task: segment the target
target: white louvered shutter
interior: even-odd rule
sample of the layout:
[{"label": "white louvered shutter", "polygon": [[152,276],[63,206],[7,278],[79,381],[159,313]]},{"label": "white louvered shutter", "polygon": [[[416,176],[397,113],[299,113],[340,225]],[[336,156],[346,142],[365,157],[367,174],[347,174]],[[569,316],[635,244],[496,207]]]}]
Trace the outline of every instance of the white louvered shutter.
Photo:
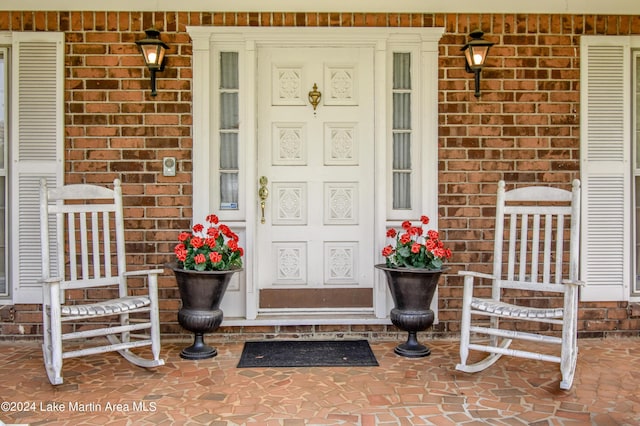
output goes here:
[{"label": "white louvered shutter", "polygon": [[583,188],[581,277],[587,284],[581,293],[581,301],[618,301],[628,299],[630,278],[630,257],[629,252],[631,232],[631,171],[630,112],[631,106],[630,91],[630,46],[628,37],[582,37],[581,45],[581,163]]},{"label": "white louvered shutter", "polygon": [[61,184],[63,177],[64,123],[63,107],[64,103],[64,33],[13,33],[12,54],[12,100],[11,105],[12,127],[10,166],[11,204],[10,216],[11,228],[11,276],[14,303],[38,303],[42,302],[40,247],[39,182],[42,177],[46,178],[51,186]]}]

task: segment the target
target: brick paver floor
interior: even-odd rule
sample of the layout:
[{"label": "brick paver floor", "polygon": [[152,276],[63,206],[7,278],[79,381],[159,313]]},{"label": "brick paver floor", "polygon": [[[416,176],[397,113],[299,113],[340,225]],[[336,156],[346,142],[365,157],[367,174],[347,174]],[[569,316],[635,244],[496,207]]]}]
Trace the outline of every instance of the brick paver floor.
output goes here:
[{"label": "brick paver floor", "polygon": [[150,370],[132,366],[115,353],[66,360],[63,370],[64,384],[56,387],[49,384],[45,374],[39,345],[34,342],[0,342],[0,424],[119,425],[172,424],[205,425],[507,425],[640,425],[640,338],[611,338],[607,339],[581,339],[578,366],[573,388],[569,391],[559,390],[560,372],[556,364],[505,357],[487,371],[470,375],[454,370],[459,343],[449,340],[425,341],[432,349],[431,357],[407,360],[392,353],[396,342],[370,342],[379,363],[379,367],[293,368],[236,368],[243,346],[242,342],[215,344],[220,354],[214,359],[198,361],[181,360],[178,353],[185,344],[163,343],[163,352],[167,365]]}]

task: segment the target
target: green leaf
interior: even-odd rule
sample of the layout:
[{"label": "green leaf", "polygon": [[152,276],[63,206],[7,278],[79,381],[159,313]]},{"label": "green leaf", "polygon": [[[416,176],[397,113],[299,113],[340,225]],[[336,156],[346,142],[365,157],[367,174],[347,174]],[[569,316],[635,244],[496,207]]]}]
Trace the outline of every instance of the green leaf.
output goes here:
[{"label": "green leaf", "polygon": [[398,256],[399,255],[404,258],[409,257],[410,257],[411,253],[410,248],[407,246],[402,246],[397,249]]}]

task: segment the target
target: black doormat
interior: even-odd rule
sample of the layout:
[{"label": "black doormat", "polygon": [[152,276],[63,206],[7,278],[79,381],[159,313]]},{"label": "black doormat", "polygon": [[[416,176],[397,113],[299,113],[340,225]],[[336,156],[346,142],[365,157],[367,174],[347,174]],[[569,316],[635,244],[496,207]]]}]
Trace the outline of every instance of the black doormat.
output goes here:
[{"label": "black doormat", "polygon": [[379,366],[367,340],[323,341],[284,341],[274,340],[267,341],[246,342],[237,368],[258,367],[293,367],[340,366]]}]

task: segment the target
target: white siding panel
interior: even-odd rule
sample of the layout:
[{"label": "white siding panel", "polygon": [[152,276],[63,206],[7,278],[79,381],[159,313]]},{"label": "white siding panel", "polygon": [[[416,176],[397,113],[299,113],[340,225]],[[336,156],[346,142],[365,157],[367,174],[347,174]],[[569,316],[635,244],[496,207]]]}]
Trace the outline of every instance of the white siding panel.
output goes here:
[{"label": "white siding panel", "polygon": [[583,215],[581,277],[587,284],[581,294],[582,301],[608,301],[625,300],[628,296],[629,274],[630,220],[630,153],[629,126],[630,122],[629,45],[627,37],[582,37],[581,97],[582,119],[581,136],[581,149],[583,192]]}]

